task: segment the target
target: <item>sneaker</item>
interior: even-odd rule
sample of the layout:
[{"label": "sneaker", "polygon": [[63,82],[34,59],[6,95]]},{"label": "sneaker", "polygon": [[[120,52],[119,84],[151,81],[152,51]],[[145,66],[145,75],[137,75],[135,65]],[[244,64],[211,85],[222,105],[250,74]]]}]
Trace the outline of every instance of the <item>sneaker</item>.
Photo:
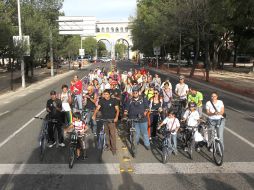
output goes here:
[{"label": "sneaker", "polygon": [[186,148],[185,146],[184,151],[187,152],[188,150],[187,146]]},{"label": "sneaker", "polygon": [[63,143],[59,143],[60,148],[61,147],[65,147],[65,144]]},{"label": "sneaker", "polygon": [[178,155],[178,151],[173,151],[174,156],[175,155]]},{"label": "sneaker", "polygon": [[95,138],[96,136],[97,138],[97,133],[93,133]]},{"label": "sneaker", "polygon": [[150,146],[145,146],[146,150],[150,150]]},{"label": "sneaker", "polygon": [[199,153],[200,152],[200,148],[199,147],[195,150]]},{"label": "sneaker", "polygon": [[211,146],[209,149],[209,152],[213,152],[213,148]]},{"label": "sneaker", "polygon": [[108,147],[107,145],[104,149],[105,151],[109,151],[110,149],[109,145]]},{"label": "sneaker", "polygon": [[50,143],[48,147],[51,148],[55,145],[56,145],[56,141],[51,143]]}]

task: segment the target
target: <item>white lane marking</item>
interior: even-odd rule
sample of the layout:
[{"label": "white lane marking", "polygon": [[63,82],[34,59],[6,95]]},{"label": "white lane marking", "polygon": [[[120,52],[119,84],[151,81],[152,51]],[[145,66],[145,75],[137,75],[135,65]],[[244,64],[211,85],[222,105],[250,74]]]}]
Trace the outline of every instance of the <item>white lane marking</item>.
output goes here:
[{"label": "white lane marking", "polygon": [[10,112],[11,111],[6,111],[2,113],[0,113],[0,116],[2,116]]},{"label": "white lane marking", "polygon": [[26,94],[19,94],[21,95],[17,95],[15,96],[22,97],[26,96]]},{"label": "white lane marking", "polygon": [[254,143],[253,143],[249,141],[245,138],[241,136],[232,130],[226,127],[225,126],[225,130],[226,130],[231,133],[231,134],[235,136],[247,144],[253,148],[254,148]]},{"label": "white lane marking", "polygon": [[3,104],[7,104],[11,102],[7,101],[5,102],[3,102]]},{"label": "white lane marking", "polygon": [[228,108],[240,113],[244,115],[249,117],[254,118],[254,116],[252,115],[250,115],[242,111],[236,109],[230,106],[226,106],[226,108]]},{"label": "white lane marking", "polygon": [[[199,163],[169,163],[165,164],[157,163],[139,163],[133,164],[134,174],[140,175],[151,174],[159,175],[168,174],[209,174],[213,173],[223,174],[246,173],[254,173],[254,162],[226,162],[220,167],[215,166],[213,163],[206,163],[203,162]],[[68,164],[0,164],[0,175],[20,175],[18,174],[27,175],[53,175],[51,174],[60,175],[113,175],[120,174],[120,163],[106,163],[104,164],[75,164],[73,168],[71,169],[68,168]]]},{"label": "white lane marking", "polygon": [[137,174],[190,174],[205,174],[218,173],[222,174],[233,173],[253,173],[254,171],[254,162],[226,162],[220,167],[215,166],[213,163],[170,163],[166,164],[154,163],[134,164],[134,173]]},{"label": "white lane marking", "polygon": [[4,78],[8,76],[0,76],[0,78]]},{"label": "white lane marking", "polygon": [[[31,119],[20,128],[12,134],[2,142],[0,144],[0,148],[1,148],[9,141],[13,138],[26,127],[34,120],[36,119],[34,118]],[[40,116],[42,113],[46,111],[46,108],[44,109],[36,115],[36,117]]]},{"label": "white lane marking", "polygon": [[[235,136],[247,144],[253,148],[254,148],[254,143],[251,142],[245,138],[240,135],[236,132],[226,127],[225,126],[225,130],[226,130],[231,133],[231,134]],[[208,115],[204,113],[203,114],[207,119],[208,117]]]}]

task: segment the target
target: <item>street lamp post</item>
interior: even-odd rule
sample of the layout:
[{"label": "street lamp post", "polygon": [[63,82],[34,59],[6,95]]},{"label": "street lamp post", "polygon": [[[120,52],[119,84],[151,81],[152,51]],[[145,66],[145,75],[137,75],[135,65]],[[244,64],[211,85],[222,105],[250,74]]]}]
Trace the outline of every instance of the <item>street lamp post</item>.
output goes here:
[{"label": "street lamp post", "polygon": [[[20,3],[20,0],[17,0],[18,10],[18,17],[19,33],[19,39],[21,43],[23,43],[22,34],[21,19]],[[21,67],[21,71],[22,83],[22,87],[25,88],[25,76],[24,67],[23,52],[21,56],[20,55]]]}]

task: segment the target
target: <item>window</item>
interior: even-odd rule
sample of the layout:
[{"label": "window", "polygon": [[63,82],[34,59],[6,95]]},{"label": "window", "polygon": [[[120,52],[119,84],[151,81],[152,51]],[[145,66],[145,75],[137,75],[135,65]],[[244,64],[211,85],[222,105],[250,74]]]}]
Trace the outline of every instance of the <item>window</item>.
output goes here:
[{"label": "window", "polygon": [[125,27],[125,32],[128,32],[128,27]]},{"label": "window", "polygon": [[120,30],[121,33],[123,33],[123,27],[121,27]]},{"label": "window", "polygon": [[100,32],[100,29],[98,28],[96,28],[96,32]]},{"label": "window", "polygon": [[116,32],[118,33],[119,32],[119,28],[117,26],[116,28]]},{"label": "window", "polygon": [[102,27],[101,32],[105,32],[104,27]]},{"label": "window", "polygon": [[109,28],[107,26],[106,31],[107,32],[109,32]]},{"label": "window", "polygon": [[112,26],[111,28],[111,32],[114,32],[114,28]]}]

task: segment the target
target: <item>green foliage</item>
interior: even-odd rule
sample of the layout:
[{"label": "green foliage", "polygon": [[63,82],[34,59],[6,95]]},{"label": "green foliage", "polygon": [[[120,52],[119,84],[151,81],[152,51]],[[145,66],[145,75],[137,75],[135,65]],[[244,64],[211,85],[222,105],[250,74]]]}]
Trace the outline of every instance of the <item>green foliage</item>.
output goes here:
[{"label": "green foliage", "polygon": [[[210,46],[209,54],[215,51],[228,51],[225,49],[232,47],[228,43],[229,41],[233,41],[235,46],[237,45],[238,51],[251,52],[246,50],[250,46],[246,44],[244,48],[242,41],[246,42],[246,39],[250,43],[254,37],[254,0],[170,0],[140,0],[138,3],[137,14],[133,21],[132,29],[133,41],[134,44],[133,49],[138,50],[147,55],[152,55],[152,48],[159,45],[166,48],[167,53],[177,54],[179,50],[179,35],[181,32],[182,42],[182,51],[194,51],[198,48],[203,53],[209,50],[206,48]],[[200,46],[196,46],[198,41]]]},{"label": "green foliage", "polygon": [[95,56],[96,52],[97,44],[97,40],[95,38],[91,37],[87,37],[87,39],[86,37],[84,41],[83,39],[82,47],[83,45],[83,49],[85,49],[85,54],[92,55],[90,56]]},{"label": "green foliage", "polygon": [[118,58],[124,58],[125,55],[128,48],[125,44],[119,43],[115,45],[115,52],[117,56],[118,54]]}]

